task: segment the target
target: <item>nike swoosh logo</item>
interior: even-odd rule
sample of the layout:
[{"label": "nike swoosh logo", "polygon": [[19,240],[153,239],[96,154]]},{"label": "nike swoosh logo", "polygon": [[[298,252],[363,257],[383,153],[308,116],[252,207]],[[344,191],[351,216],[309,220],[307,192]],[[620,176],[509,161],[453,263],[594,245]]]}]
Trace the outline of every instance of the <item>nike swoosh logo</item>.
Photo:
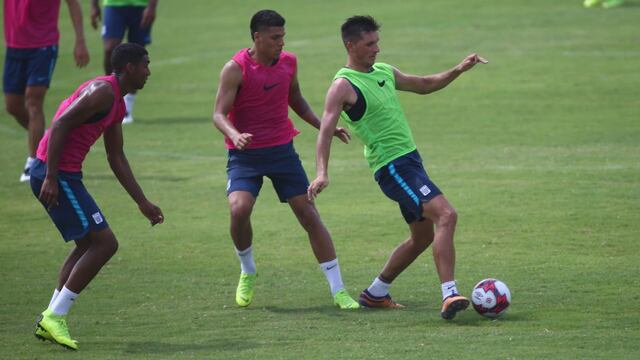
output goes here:
[{"label": "nike swoosh logo", "polygon": [[383,87],[385,84],[385,80],[381,80],[383,81],[377,81],[378,85],[381,87]]},{"label": "nike swoosh logo", "polygon": [[328,267],[327,266],[326,270],[330,270],[336,267],[338,265],[336,264],[333,265]]},{"label": "nike swoosh logo", "polygon": [[266,85],[266,83],[263,87],[264,91],[268,91],[275,87],[276,86],[280,84],[278,83],[277,83],[270,85]]}]

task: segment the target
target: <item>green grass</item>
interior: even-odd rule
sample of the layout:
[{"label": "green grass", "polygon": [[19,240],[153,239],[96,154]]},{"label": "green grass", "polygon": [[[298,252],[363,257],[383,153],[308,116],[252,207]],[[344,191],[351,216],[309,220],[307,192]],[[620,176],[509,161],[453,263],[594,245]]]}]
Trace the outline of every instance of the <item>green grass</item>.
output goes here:
[{"label": "green grass", "polygon": [[[121,243],[120,251],[79,298],[69,317],[72,333],[81,343],[77,354],[35,340],[32,334],[34,317],[46,306],[56,281],[56,273],[71,245],[66,246],[27,186],[16,182],[26,153],[26,135],[6,113],[0,115],[1,278],[0,359],[247,359],[265,359],[584,358],[640,358],[640,282],[637,276],[640,259],[640,86],[638,33],[639,1],[628,1],[625,7],[609,11],[582,8],[581,1],[423,1],[383,2],[301,1],[166,1],[161,2],[150,49],[153,75],[137,99],[135,124],[125,127],[125,147],[130,162],[147,195],[164,209],[167,223],[151,229],[110,172],[100,142],[85,162],[85,183],[101,207]],[[370,13],[382,23],[380,61],[392,63],[407,73],[430,74],[450,67],[475,50],[491,62],[462,76],[447,89],[429,96],[402,94],[401,98],[427,169],[460,213],[456,239],[458,283],[466,294],[479,279],[495,276],[510,285],[514,303],[505,317],[492,322],[468,310],[450,323],[439,319],[440,289],[429,250],[397,279],[391,291],[406,310],[343,312],[333,308],[325,281],[311,253],[306,237],[286,205],[279,204],[267,180],[254,212],[255,254],[260,273],[254,303],[247,310],[235,307],[234,294],[239,268],[228,233],[224,139],[209,122],[220,68],[240,47],[249,46],[248,21],[255,10],[271,6],[287,18],[287,48],[299,56],[299,77],[305,97],[319,113],[332,76],[346,59],[338,34],[341,21],[353,14]],[[316,203],[333,236],[348,290],[356,296],[378,273],[392,249],[408,234],[396,205],[382,195],[365,165],[360,144],[334,146],[330,168],[332,184]],[[72,33],[64,3],[60,58],[45,105],[48,120],[60,101],[83,81],[100,73],[101,44],[97,33],[86,29],[93,62],[82,71],[72,67]],[[310,177],[314,176],[315,131],[293,117],[302,132],[295,143]]]}]

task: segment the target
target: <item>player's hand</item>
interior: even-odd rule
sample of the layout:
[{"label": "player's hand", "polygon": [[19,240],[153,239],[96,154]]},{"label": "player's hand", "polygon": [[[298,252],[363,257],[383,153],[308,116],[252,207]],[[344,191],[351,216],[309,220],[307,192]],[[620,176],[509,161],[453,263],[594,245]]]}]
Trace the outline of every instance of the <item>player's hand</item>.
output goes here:
[{"label": "player's hand", "polygon": [[46,207],[48,212],[54,206],[58,206],[58,199],[59,189],[57,179],[48,177],[46,177],[41,187],[40,193],[38,198]]},{"label": "player's hand", "polygon": [[488,62],[487,60],[474,53],[466,57],[457,67],[460,72],[464,72],[470,69],[477,64],[487,64]]},{"label": "player's hand", "polygon": [[96,30],[98,29],[98,25],[101,20],[101,11],[99,6],[94,6],[93,4],[91,5],[90,14],[91,25],[95,31]]},{"label": "player's hand", "polygon": [[149,219],[151,225],[153,226],[157,224],[160,224],[164,222],[164,216],[160,208],[149,201],[146,201],[139,205],[139,209],[147,219]]},{"label": "player's hand", "polygon": [[334,132],[334,136],[338,137],[343,143],[348,144],[351,139],[351,137],[348,131],[345,129],[341,127],[337,127]]},{"label": "player's hand", "polygon": [[153,23],[155,19],[156,15],[156,13],[155,9],[149,8],[147,6],[143,12],[142,18],[140,23],[140,27],[142,28],[146,28],[150,27]]},{"label": "player's hand", "polygon": [[309,186],[307,192],[308,198],[311,202],[312,201],[317,197],[320,192],[326,188],[329,184],[329,180],[327,176],[318,176]]},{"label": "player's hand", "polygon": [[252,141],[252,139],[253,135],[249,133],[239,133],[231,139],[236,149],[240,150],[244,150]]},{"label": "player's hand", "polygon": [[90,59],[88,50],[84,41],[77,41],[74,50],[74,55],[75,61],[77,66],[81,68],[85,66],[89,63]]}]

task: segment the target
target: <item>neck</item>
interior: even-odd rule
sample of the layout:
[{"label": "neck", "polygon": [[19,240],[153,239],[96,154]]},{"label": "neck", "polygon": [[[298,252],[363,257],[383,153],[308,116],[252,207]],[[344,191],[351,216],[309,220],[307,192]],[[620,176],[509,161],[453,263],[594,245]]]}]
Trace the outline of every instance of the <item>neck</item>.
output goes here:
[{"label": "neck", "polygon": [[257,62],[265,66],[271,66],[274,62],[276,59],[267,56],[261,53],[259,53],[254,45],[249,51],[249,53],[252,59],[253,59]]},{"label": "neck", "polygon": [[121,96],[123,97],[134,90],[123,78],[122,74],[113,73],[112,75],[116,76],[115,77],[121,92]]},{"label": "neck", "polygon": [[360,72],[366,73],[371,72],[372,68],[372,65],[359,63],[354,61],[350,58],[348,58],[347,63],[345,66],[350,69]]}]

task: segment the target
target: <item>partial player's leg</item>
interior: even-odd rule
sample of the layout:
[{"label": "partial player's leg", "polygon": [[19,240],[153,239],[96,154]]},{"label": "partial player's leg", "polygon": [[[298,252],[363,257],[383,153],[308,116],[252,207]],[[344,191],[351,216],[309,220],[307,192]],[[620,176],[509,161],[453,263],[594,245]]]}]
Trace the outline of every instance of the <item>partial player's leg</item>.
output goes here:
[{"label": "partial player's leg", "polygon": [[307,199],[306,193],[288,199],[289,204],[299,222],[308,235],[312,250],[318,262],[322,263],[336,259],[336,255],[333,243],[330,234],[322,222],[318,212],[314,204]]},{"label": "partial player's leg", "polygon": [[72,268],[67,280],[63,286],[78,294],[90,283],[100,270],[110,259],[114,255],[118,248],[118,243],[115,236],[109,227],[99,232],[89,232],[85,238],[76,242],[77,243],[85,241],[88,242],[87,250],[80,257]]},{"label": "partial player's leg", "polygon": [[25,98],[23,94],[19,94],[5,93],[5,107],[7,112],[12,115],[23,128],[28,131],[28,151],[29,155],[26,160],[23,170],[20,176],[20,182],[24,182],[29,181],[30,168],[36,155],[34,150],[32,150],[31,141],[31,137],[29,131],[29,115],[25,106]]},{"label": "partial player's leg", "polygon": [[236,293],[236,302],[239,306],[244,307],[250,305],[252,301],[257,274],[255,262],[253,258],[252,247],[252,228],[250,218],[256,199],[252,193],[247,191],[235,191],[230,193],[228,197],[230,210],[230,233],[235,246],[236,252],[241,264],[241,273]]},{"label": "partial player's leg", "polygon": [[[25,91],[28,79],[29,58],[30,50],[6,48],[3,78],[3,89],[5,96],[5,105],[6,111],[14,117],[20,126],[22,126],[25,130],[29,131],[29,114],[25,106]],[[28,155],[23,171],[20,176],[20,181],[23,182],[29,181],[29,169],[35,157],[35,151],[33,151],[31,146],[28,146]]]},{"label": "partial player's leg", "polygon": [[75,300],[82,290],[90,283],[100,270],[117,251],[118,245],[116,238],[109,228],[96,232],[90,232],[82,239],[76,241],[78,252],[74,249],[63,265],[60,276],[61,280],[65,277],[69,267],[71,267],[67,280],[63,285],[58,295],[49,308],[42,313],[42,317],[38,323],[38,327],[49,333],[55,342],[70,349],[76,350],[78,346],[76,341],[71,338],[66,321],[66,316]]},{"label": "partial player's leg", "polygon": [[306,193],[309,184],[308,179],[298,155],[295,150],[291,141],[290,143],[276,147],[274,153],[268,176],[270,177],[281,202],[287,202],[301,225],[307,233],[312,250],[328,282],[335,305],[342,309],[359,309],[359,305],[347,292],[343,283],[339,264],[330,233],[322,222],[319,214],[313,202],[308,200]]},{"label": "partial player's leg", "polygon": [[443,318],[448,320],[454,318],[457,312],[466,309],[469,304],[469,300],[464,297],[459,295],[454,277],[455,261],[454,234],[457,221],[457,214],[455,210],[447,200],[444,195],[438,195],[426,203],[423,203],[423,216],[432,220],[435,225],[435,230],[433,246],[433,255],[436,267],[441,283],[443,302],[441,313]]},{"label": "partial player's leg", "polygon": [[47,86],[27,86],[25,96],[25,105],[29,118],[28,126],[29,138],[28,142],[29,146],[30,156],[35,157],[38,145],[44,134],[45,123],[43,105],[44,107],[44,101],[47,90]]},{"label": "partial player's leg", "polygon": [[[138,44],[145,47],[151,43],[151,27],[141,28],[140,26],[145,8],[144,6],[123,6],[118,9],[125,14],[125,25],[127,29],[127,42]],[[126,109],[126,115],[123,120],[123,124],[128,124],[133,122],[133,113],[137,92],[133,90],[124,97]]]},{"label": "partial player's leg", "polygon": [[29,117],[27,110],[25,106],[25,98],[24,94],[19,94],[5,93],[5,108],[7,112],[15,118],[19,125],[23,127],[23,128],[28,131]]},{"label": "partial player's leg", "polygon": [[334,299],[334,304],[342,309],[356,309],[360,307],[358,303],[349,295],[344,286],[338,261],[330,234],[322,222],[319,214],[313,202],[309,201],[305,193],[288,199],[289,204],[301,225],[307,233],[314,254],[328,281],[332,295]]},{"label": "partial player's leg", "polygon": [[[59,273],[58,284],[51,299],[48,309],[52,308],[53,305],[61,290],[65,285],[73,268],[77,262],[87,250],[89,247],[89,241],[78,241],[67,257],[61,268]],[[40,340],[47,340],[55,342],[52,336],[45,330],[38,326],[38,324],[42,318],[41,314],[36,322],[36,327],[34,335]]]},{"label": "partial player's leg", "polygon": [[415,221],[409,224],[410,232],[410,236],[393,251],[378,277],[372,283],[360,296],[360,303],[368,307],[385,308],[397,308],[402,306],[394,301],[389,294],[389,289],[395,278],[403,272],[416,258],[422,254],[433,241],[434,236],[433,227],[433,222],[429,219],[425,219],[421,221]]}]

